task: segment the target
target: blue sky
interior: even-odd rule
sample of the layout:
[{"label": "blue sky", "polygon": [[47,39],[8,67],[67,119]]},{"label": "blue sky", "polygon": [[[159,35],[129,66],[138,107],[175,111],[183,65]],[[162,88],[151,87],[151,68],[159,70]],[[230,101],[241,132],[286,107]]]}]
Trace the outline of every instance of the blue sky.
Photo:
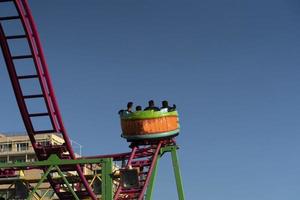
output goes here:
[{"label": "blue sky", "polygon": [[[90,155],[128,151],[128,144],[121,138],[117,111],[125,106],[128,100],[144,106],[149,99],[159,101],[167,99],[172,103],[176,103],[180,113],[182,130],[177,142],[181,148],[179,152],[187,200],[292,200],[300,197],[300,161],[299,157],[300,125],[300,39],[300,2],[295,0],[256,0],[248,1],[226,0],[189,0],[185,1],[153,0],[71,1],[47,1],[29,0],[37,24],[66,126],[72,139],[84,145],[83,154]],[[0,92],[1,109],[0,122],[2,132],[22,132],[24,128],[21,122],[2,57],[0,57]],[[176,199],[176,192],[169,158],[165,157],[161,164],[155,191],[155,199]]]}]

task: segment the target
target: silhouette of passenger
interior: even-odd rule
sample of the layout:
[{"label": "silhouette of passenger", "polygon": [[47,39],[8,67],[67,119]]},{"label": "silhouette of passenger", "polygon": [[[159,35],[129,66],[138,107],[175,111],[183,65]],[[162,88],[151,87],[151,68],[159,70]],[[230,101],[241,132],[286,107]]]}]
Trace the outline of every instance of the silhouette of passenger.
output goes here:
[{"label": "silhouette of passenger", "polygon": [[123,114],[125,110],[123,109],[122,109],[118,111],[118,114],[121,115]]},{"label": "silhouette of passenger", "polygon": [[129,112],[132,112],[133,102],[128,102],[127,106],[127,110],[125,111]]},{"label": "silhouette of passenger", "polygon": [[123,109],[118,111],[119,116],[120,115],[123,115],[124,113],[128,113],[127,114],[132,112],[133,102],[128,102],[127,105],[127,109],[125,110]]},{"label": "silhouette of passenger", "polygon": [[176,106],[177,105],[173,104],[173,108],[172,106],[169,110],[169,112],[176,111]]},{"label": "silhouette of passenger", "polygon": [[163,112],[168,112],[171,108],[168,103],[169,102],[165,100],[163,101],[162,102],[162,107],[159,109]]},{"label": "silhouette of passenger", "polygon": [[149,110],[158,111],[161,110],[157,107],[155,107],[155,104],[153,100],[150,100],[148,103],[148,107],[147,107],[143,110]]},{"label": "silhouette of passenger", "polygon": [[142,107],[140,106],[136,106],[136,111],[142,111]]}]

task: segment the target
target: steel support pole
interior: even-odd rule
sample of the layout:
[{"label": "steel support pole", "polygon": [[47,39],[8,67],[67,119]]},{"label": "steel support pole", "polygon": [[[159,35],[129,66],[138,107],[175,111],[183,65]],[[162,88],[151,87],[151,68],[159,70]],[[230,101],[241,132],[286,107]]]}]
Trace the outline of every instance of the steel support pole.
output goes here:
[{"label": "steel support pole", "polygon": [[72,194],[74,198],[74,199],[79,200],[80,200],[70,184],[67,180],[66,178],[60,169],[57,165],[55,166],[51,165],[47,170],[45,174],[43,175],[41,179],[29,195],[27,199],[28,200],[32,200],[34,196],[36,193],[36,192],[40,186],[44,181],[53,169],[56,169],[58,173],[63,180],[69,190]]},{"label": "steel support pole", "polygon": [[103,163],[102,164],[102,200],[112,200],[113,198],[113,182],[112,178],[113,162],[112,158],[105,158]]},{"label": "steel support pole", "polygon": [[52,170],[54,166],[52,164],[47,170],[43,176],[42,176],[40,180],[29,195],[27,199],[27,200],[31,200],[33,197],[33,196],[36,192],[40,186],[44,181],[50,173]]},{"label": "steel support pole", "polygon": [[160,161],[161,155],[159,155],[157,159],[156,164],[153,170],[153,173],[152,173],[148,188],[147,189],[145,200],[152,200],[153,193],[155,180],[156,180],[157,173],[159,161]]},{"label": "steel support pole", "polygon": [[181,200],[185,200],[183,185],[180,169],[179,164],[178,156],[177,151],[176,149],[172,149],[171,153],[172,157],[172,160],[173,166],[176,182],[177,189],[178,195],[178,199]]},{"label": "steel support pole", "polygon": [[76,200],[80,200],[70,184],[67,180],[65,176],[62,172],[58,166],[55,166],[56,169],[58,173],[61,177],[69,190],[72,194],[73,196]]}]

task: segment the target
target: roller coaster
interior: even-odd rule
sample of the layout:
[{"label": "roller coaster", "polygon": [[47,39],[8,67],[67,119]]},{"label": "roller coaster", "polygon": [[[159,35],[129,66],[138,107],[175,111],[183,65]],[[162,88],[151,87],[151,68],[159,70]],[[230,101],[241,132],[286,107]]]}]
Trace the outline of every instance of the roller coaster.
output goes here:
[{"label": "roller coaster", "polygon": [[[69,136],[63,122],[61,114],[55,95],[48,68],[36,26],[27,0],[0,0],[0,5],[9,5],[12,11],[4,16],[0,12],[0,44],[19,110],[25,127],[38,161],[27,163],[8,163],[0,164],[0,177],[16,177],[16,171],[40,169],[44,172],[40,180],[29,187],[26,199],[44,199],[43,195],[38,194],[39,187],[46,182],[50,185],[56,199],[66,200],[77,199],[86,199],[121,200],[130,199],[135,200],[152,199],[155,180],[159,160],[164,155],[170,153],[172,157],[174,171],[178,195],[178,199],[185,200],[177,153],[178,148],[175,139],[179,132],[178,114],[176,110],[160,109],[136,110],[126,109],[119,113],[122,130],[122,135],[130,144],[130,151],[125,153],[84,157],[77,157],[73,150]],[[36,135],[49,133],[60,135],[64,140],[64,144],[56,145],[42,144],[36,141]],[[29,51],[23,54],[15,54],[17,45],[11,45],[15,40],[28,43]],[[11,22],[19,24],[18,34],[11,34],[8,27]],[[33,104],[36,100],[43,103],[38,103],[40,112],[33,112],[28,105],[30,101]],[[24,84],[32,84],[33,89],[38,87],[38,91],[24,91]],[[19,69],[24,64],[31,69],[21,74]],[[37,122],[42,119],[49,127],[42,126]],[[96,184],[96,180],[100,180],[100,186]],[[9,199],[20,199],[15,196]],[[90,171],[89,175],[84,171]]]}]

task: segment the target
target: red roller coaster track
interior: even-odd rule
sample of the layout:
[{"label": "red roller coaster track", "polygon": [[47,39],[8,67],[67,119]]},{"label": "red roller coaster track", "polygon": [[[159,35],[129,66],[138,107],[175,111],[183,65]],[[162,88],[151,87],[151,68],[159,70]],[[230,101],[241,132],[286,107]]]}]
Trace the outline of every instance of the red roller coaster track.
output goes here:
[{"label": "red roller coaster track", "polygon": [[[39,160],[45,160],[52,154],[57,153],[61,158],[68,159],[76,159],[68,135],[64,126],[51,81],[46,61],[37,30],[27,0],[0,0],[0,3],[13,3],[18,14],[13,16],[4,16],[0,17],[0,42],[9,75],[24,124],[31,141],[32,145]],[[61,133],[65,141],[65,145],[55,146],[42,146],[36,142],[35,135],[44,133]],[[28,42],[30,49],[30,54],[24,55],[13,55],[9,45],[9,40],[25,40]],[[19,35],[6,35],[1,22],[8,21],[16,21],[16,20],[22,23],[23,34]],[[29,59],[33,60],[33,67],[36,73],[32,74],[26,74],[18,75],[14,60],[27,60]],[[84,186],[82,190],[78,192],[80,196],[90,196],[93,200],[97,199],[84,176],[80,166],[78,164],[74,170],[76,170],[81,179],[81,183],[77,183]],[[24,90],[22,88],[22,80],[26,79],[37,79],[42,92],[38,94],[24,94]],[[31,99],[39,99],[45,100],[44,108],[40,108],[45,112],[37,113],[30,113],[28,108],[27,101]],[[52,126],[50,130],[37,129],[39,127],[34,127],[33,118],[38,118],[40,117],[47,118]],[[62,200],[70,194],[61,193],[57,184],[49,175],[48,179],[56,193]]]}]

